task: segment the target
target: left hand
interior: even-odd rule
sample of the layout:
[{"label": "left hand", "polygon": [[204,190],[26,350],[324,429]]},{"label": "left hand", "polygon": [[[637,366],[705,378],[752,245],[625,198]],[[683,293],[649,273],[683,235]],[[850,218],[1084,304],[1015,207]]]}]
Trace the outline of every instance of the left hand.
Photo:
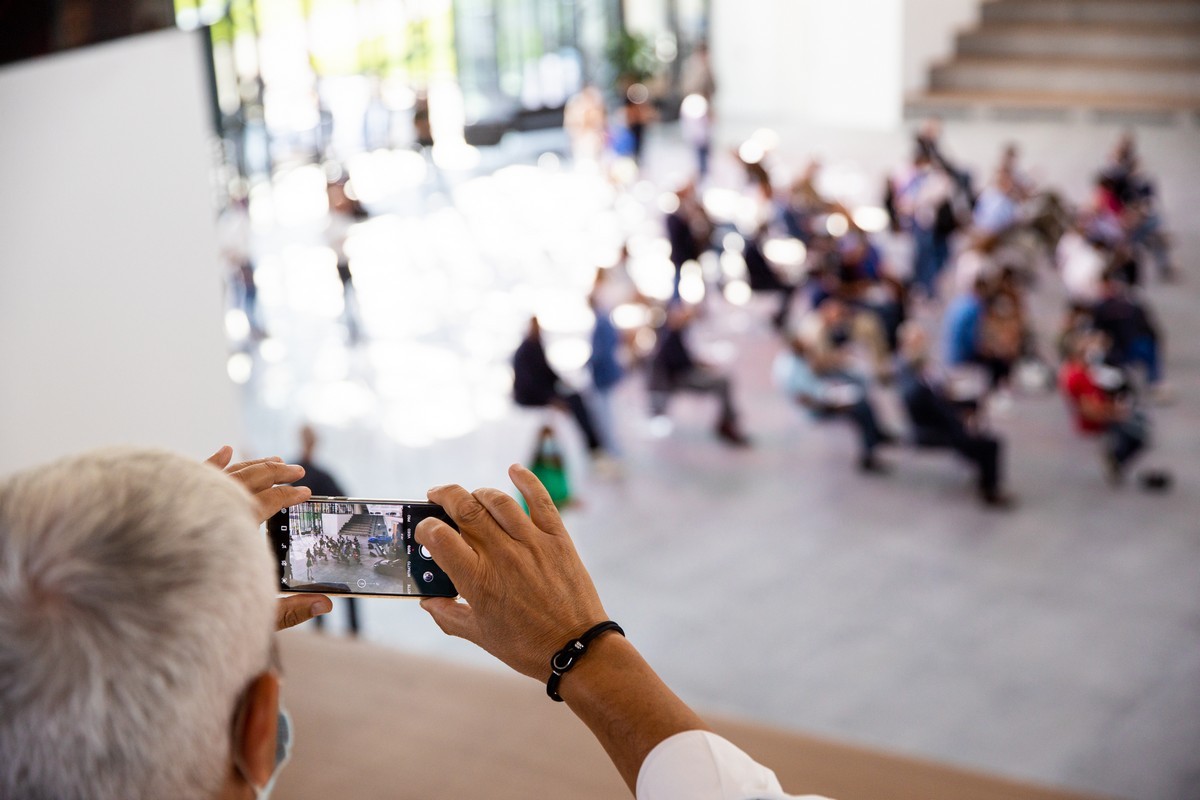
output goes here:
[{"label": "left hand", "polygon": [[309,488],[285,485],[304,476],[304,467],[284,463],[282,458],[276,456],[245,461],[230,465],[233,452],[231,446],[225,445],[206,461],[220,469],[243,485],[252,495],[256,505],[259,522],[265,522],[279,511],[305,501],[312,497]]},{"label": "left hand", "polygon": [[[311,490],[306,487],[279,485],[302,478],[305,472],[301,466],[285,464],[279,456],[245,461],[230,465],[233,449],[226,444],[205,461],[223,471],[244,486],[251,494],[255,503],[258,521],[265,522],[278,511],[305,501],[311,497]],[[332,602],[327,596],[316,594],[300,594],[280,598],[277,608],[276,631],[292,627],[332,610]]]}]

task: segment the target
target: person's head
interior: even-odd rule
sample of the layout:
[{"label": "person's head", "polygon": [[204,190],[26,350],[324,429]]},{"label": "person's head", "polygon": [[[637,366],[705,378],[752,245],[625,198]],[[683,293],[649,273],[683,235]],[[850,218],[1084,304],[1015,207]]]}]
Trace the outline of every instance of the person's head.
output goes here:
[{"label": "person's head", "polygon": [[527,332],[527,338],[535,340],[540,340],[541,336],[540,324],[538,319],[536,316],[532,316],[529,321]]},{"label": "person's head", "polygon": [[918,131],[918,138],[931,143],[935,143],[939,140],[942,130],[942,122],[940,118],[934,117],[929,117],[922,122]]},{"label": "person's head", "polygon": [[825,324],[830,327],[842,327],[847,321],[848,315],[848,311],[844,302],[835,296],[830,296],[823,299],[817,309],[818,313]]},{"label": "person's head", "polygon": [[318,439],[316,432],[312,426],[307,424],[301,427],[299,434],[303,461],[310,461],[315,450]]},{"label": "person's head", "polygon": [[274,625],[274,565],[259,528],[250,496],[214,467],[158,451],[111,449],[68,458],[0,480],[0,710],[0,797],[90,798],[94,800],[210,800],[226,792],[240,797],[269,782],[275,766],[278,679],[271,667],[271,636]]},{"label": "person's head", "polygon": [[920,365],[927,361],[929,350],[929,337],[925,330],[915,321],[908,321],[901,325],[898,332],[899,351],[902,359],[910,363]]},{"label": "person's head", "polygon": [[670,304],[667,309],[666,326],[673,331],[678,331],[683,329],[692,321],[692,310],[682,302],[676,301]]}]

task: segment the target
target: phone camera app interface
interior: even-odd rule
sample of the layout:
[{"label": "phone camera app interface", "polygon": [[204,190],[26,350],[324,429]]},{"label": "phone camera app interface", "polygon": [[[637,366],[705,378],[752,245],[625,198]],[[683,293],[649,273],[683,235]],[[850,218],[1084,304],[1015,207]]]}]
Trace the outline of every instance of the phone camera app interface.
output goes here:
[{"label": "phone camera app interface", "polygon": [[429,551],[414,540],[416,524],[428,517],[436,517],[450,524],[448,516],[437,505],[333,501],[304,503],[290,508],[288,523],[288,556],[283,565],[283,584],[292,590],[393,595],[431,595],[454,596],[456,592],[449,578],[433,561]]}]

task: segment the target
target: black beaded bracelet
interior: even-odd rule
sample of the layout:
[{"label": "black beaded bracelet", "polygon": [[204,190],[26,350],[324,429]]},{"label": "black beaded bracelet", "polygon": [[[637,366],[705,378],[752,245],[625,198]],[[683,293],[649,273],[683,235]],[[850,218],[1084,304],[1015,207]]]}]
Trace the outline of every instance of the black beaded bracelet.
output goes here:
[{"label": "black beaded bracelet", "polygon": [[570,641],[551,658],[551,674],[547,682],[546,690],[549,697],[556,702],[563,702],[563,698],[558,694],[558,686],[564,674],[572,668],[587,651],[588,645],[600,635],[611,630],[624,636],[624,630],[615,622],[610,620],[596,625],[579,637]]}]

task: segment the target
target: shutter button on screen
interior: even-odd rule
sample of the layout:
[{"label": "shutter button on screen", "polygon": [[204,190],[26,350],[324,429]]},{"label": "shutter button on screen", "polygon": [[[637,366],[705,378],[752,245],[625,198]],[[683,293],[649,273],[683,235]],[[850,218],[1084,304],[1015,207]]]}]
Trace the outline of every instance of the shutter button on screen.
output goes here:
[{"label": "shutter button on screen", "polygon": [[432,556],[430,552],[425,545],[419,547],[419,552],[422,558],[429,560],[432,560]]}]

